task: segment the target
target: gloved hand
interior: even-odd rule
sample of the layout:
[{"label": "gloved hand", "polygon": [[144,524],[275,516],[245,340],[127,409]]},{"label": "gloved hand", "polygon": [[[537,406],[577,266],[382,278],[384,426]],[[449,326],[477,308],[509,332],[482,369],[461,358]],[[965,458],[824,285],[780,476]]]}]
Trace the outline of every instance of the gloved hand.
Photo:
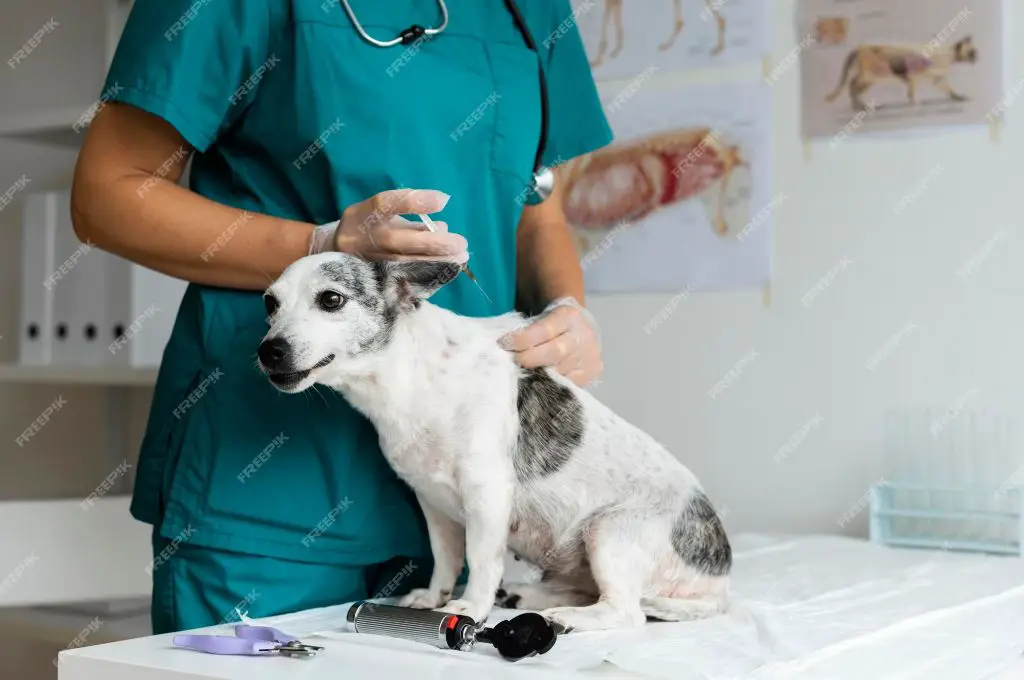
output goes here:
[{"label": "gloved hand", "polygon": [[515,352],[516,363],[525,368],[551,367],[580,386],[585,386],[599,376],[603,369],[599,328],[594,316],[573,298],[565,297],[552,302],[524,328],[503,337],[500,341],[502,348]]},{"label": "gloved hand", "polygon": [[447,194],[432,190],[398,189],[379,193],[367,200],[344,209],[341,220],[316,227],[310,239],[309,254],[331,251],[345,252],[370,260],[448,260],[464,264],[468,260],[467,241],[462,235],[447,233],[447,223],[435,221],[437,232],[430,232],[425,225],[402,218],[402,214],[431,214],[443,209],[449,198]]}]

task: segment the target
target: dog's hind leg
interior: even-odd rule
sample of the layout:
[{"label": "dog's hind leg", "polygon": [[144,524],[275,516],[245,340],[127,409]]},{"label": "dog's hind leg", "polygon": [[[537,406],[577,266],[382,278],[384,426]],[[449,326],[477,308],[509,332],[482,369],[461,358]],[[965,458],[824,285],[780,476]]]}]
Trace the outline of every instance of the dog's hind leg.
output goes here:
[{"label": "dog's hind leg", "polygon": [[588,593],[571,583],[553,579],[534,583],[522,583],[510,584],[498,590],[496,594],[495,605],[502,608],[537,611],[558,607],[579,607],[595,603],[597,599],[595,595]]},{"label": "dog's hind leg", "polygon": [[547,609],[539,613],[569,630],[588,631],[638,627],[644,625],[645,617],[639,603],[652,567],[652,561],[644,547],[644,519],[633,512],[621,512],[596,519],[585,534],[584,540],[593,578],[600,593],[598,601],[588,606],[564,606]]},{"label": "dog's hind leg", "polygon": [[672,598],[664,597],[642,598],[640,602],[641,611],[649,618],[664,621],[687,621],[708,618],[724,612],[727,608],[727,599],[721,595],[709,594],[704,596],[689,598]]}]

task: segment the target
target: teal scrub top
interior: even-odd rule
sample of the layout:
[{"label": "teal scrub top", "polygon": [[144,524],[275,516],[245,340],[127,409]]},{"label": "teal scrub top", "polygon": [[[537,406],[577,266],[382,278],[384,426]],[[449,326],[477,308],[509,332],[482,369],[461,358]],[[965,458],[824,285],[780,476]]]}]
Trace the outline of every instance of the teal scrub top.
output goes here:
[{"label": "teal scrub top", "polygon": [[[197,193],[238,209],[320,224],[338,219],[343,209],[382,191],[401,187],[438,189],[453,197],[437,217],[468,239],[472,267],[491,302],[465,277],[459,277],[432,298],[438,305],[472,317],[505,313],[515,306],[516,230],[528,190],[540,127],[539,58],[549,83],[550,130],[543,161],[550,165],[602,147],[612,141],[568,0],[518,0],[540,52],[530,52],[501,0],[447,0],[450,22],[442,34],[409,46],[379,48],[362,40],[341,5],[335,0],[136,0],[103,89],[111,99],[138,107],[169,122],[195,149],[189,187]],[[172,541],[293,560],[343,564],[372,564],[400,555],[429,557],[429,546],[415,499],[382,458],[374,428],[338,395],[323,388],[297,395],[278,394],[255,367],[255,351],[267,328],[261,294],[191,284],[186,291],[161,366],[137,472],[131,512]],[[411,24],[438,26],[441,14],[434,0],[349,0],[360,23],[375,39],[389,40]],[[243,219],[224,230],[246,228]]]}]

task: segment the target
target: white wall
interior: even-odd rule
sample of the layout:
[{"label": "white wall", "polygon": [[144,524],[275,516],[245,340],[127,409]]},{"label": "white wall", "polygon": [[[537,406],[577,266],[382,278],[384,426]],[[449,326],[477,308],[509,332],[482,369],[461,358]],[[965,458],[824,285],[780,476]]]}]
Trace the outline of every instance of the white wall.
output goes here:
[{"label": "white wall", "polygon": [[[831,150],[827,142],[816,146],[807,160],[799,131],[799,67],[795,65],[774,84],[774,194],[786,196],[774,214],[774,277],[770,306],[764,307],[761,292],[693,295],[648,336],[643,328],[671,299],[664,296],[604,296],[590,301],[605,330],[606,376],[596,392],[614,408],[656,436],[700,476],[717,504],[728,508],[727,524],[733,529],[867,533],[865,512],[841,529],[838,521],[881,475],[881,422],[885,409],[909,404],[950,408],[972,388],[980,391],[971,406],[1024,415],[1024,324],[1020,322],[1024,296],[1024,235],[1021,198],[1024,194],[1024,103],[1010,108],[1000,142],[994,143],[987,128],[908,139],[853,139]],[[773,63],[781,62],[799,41],[792,24],[794,0],[778,0]],[[757,354],[731,386],[713,400],[708,392],[736,363],[753,351]],[[822,420],[781,464],[773,461],[782,446],[818,414]],[[872,373],[864,364],[909,322],[914,325]],[[806,308],[800,299],[834,267],[839,270],[830,286]],[[996,237],[997,243],[964,281],[955,272]],[[1015,47],[1008,71],[1010,85],[1021,80],[1024,45]],[[760,66],[728,72],[725,76],[760,75]],[[908,195],[914,198],[898,215],[895,207]],[[709,80],[704,73],[677,80]]]},{"label": "white wall", "polygon": [[[979,390],[976,404],[1022,415],[1024,325],[1018,322],[1024,292],[1023,242],[1018,197],[1024,193],[1024,104],[1010,109],[1008,125],[997,145],[983,129],[910,140],[851,140],[832,152],[823,144],[806,161],[798,130],[798,70],[795,66],[775,84],[774,134],[775,192],[787,196],[775,213],[775,276],[770,307],[763,306],[761,292],[693,295],[649,336],[642,329],[669,301],[671,296],[605,296],[591,301],[603,325],[607,370],[597,395],[662,441],[702,478],[733,530],[839,531],[838,520],[880,475],[881,418],[886,407],[925,403],[947,408],[973,387]],[[69,405],[59,426],[47,427],[26,449],[18,449],[11,440],[55,398],[58,387],[0,387],[0,497],[84,496],[106,475],[100,394],[91,388],[63,389]],[[15,360],[20,241],[17,203],[0,212],[0,361]],[[10,186],[23,172],[53,182],[65,175],[74,157],[71,153],[0,141],[0,189]],[[792,26],[793,0],[777,1],[774,62],[782,60],[797,42]],[[48,0],[18,5],[41,16],[18,24],[41,23],[51,15],[70,18],[84,11],[83,0]],[[1007,235],[964,283],[954,273],[1003,227]],[[817,413],[824,420],[781,465],[772,460],[784,443]],[[872,373],[863,364],[910,320],[917,326]],[[750,351],[759,353],[732,386],[713,401],[707,391]],[[806,292],[846,256],[851,262],[808,309],[799,302]],[[12,13],[5,8],[0,23],[0,45],[9,51]],[[11,74],[0,68],[1,108],[8,111]],[[921,196],[898,217],[893,207],[925,182]],[[1010,82],[1019,80],[1024,51],[1017,48],[1010,69]],[[132,422],[140,430],[148,399],[135,400]],[[728,72],[725,77],[761,74],[758,66]],[[864,533],[863,513],[845,531]],[[30,96],[31,85],[18,84],[18,98]],[[703,73],[682,80],[718,80]]]}]

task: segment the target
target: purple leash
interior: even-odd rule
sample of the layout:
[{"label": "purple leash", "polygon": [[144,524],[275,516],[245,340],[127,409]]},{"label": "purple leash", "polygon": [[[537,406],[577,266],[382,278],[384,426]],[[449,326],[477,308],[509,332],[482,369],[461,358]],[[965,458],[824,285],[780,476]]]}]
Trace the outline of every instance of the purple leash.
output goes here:
[{"label": "purple leash", "polygon": [[252,656],[273,655],[282,655],[292,657],[311,657],[324,648],[304,644],[297,638],[271,627],[240,624],[234,627],[235,636],[219,635],[178,635],[173,638],[173,645],[207,653],[223,655],[248,655]]}]

